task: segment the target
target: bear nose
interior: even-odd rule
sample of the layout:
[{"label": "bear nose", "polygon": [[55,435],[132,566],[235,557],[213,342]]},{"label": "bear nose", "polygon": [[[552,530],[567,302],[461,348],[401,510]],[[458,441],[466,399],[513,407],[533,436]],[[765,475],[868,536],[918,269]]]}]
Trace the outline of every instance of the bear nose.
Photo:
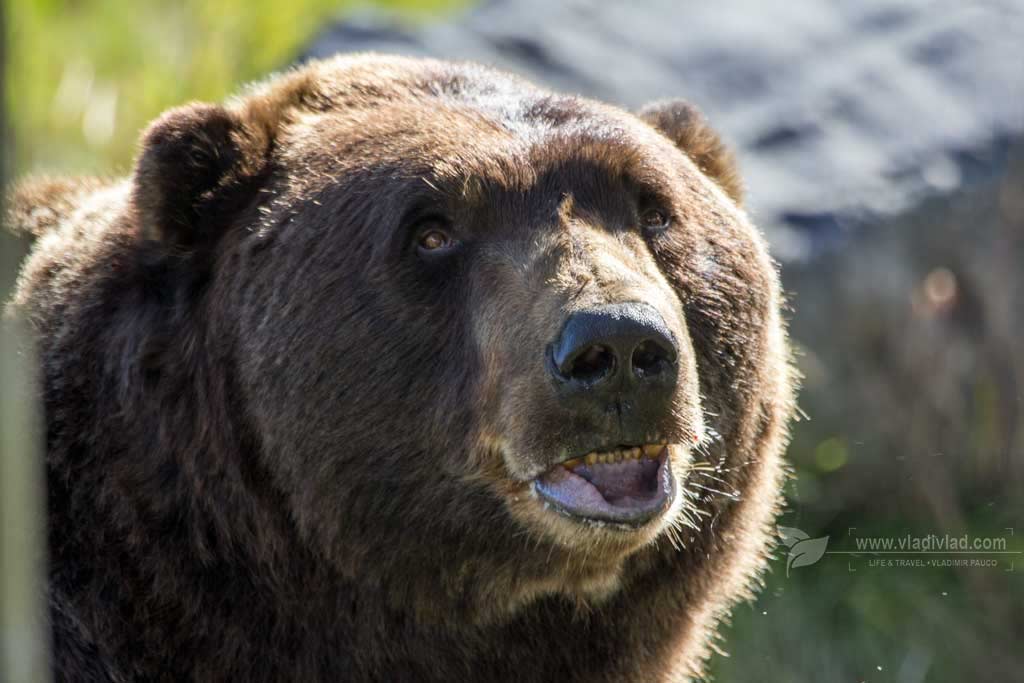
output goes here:
[{"label": "bear nose", "polygon": [[551,348],[551,370],[558,380],[568,383],[587,394],[612,392],[626,394],[648,388],[672,389],[676,381],[677,344],[660,314],[651,305],[635,302],[611,304],[575,312],[566,321],[558,340]]}]

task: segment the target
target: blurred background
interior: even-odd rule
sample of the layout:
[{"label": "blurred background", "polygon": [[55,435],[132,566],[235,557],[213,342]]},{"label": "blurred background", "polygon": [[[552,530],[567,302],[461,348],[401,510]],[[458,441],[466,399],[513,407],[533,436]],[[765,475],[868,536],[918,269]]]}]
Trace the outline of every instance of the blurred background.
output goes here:
[{"label": "blurred background", "polygon": [[[748,185],[748,208],[772,245],[790,301],[787,314],[804,383],[789,459],[793,467],[782,525],[828,541],[827,553],[805,567],[782,544],[757,601],[737,607],[711,666],[713,681],[900,681],[1024,680],[1024,332],[1024,1],[937,2],[888,0],[697,3],[665,0],[619,3],[576,0],[404,1],[351,5],[330,0],[171,2],[22,0],[6,9],[4,90],[9,133],[3,148],[6,173],[128,173],[139,129],[164,109],[191,99],[221,100],[245,82],[309,57],[364,50],[470,59],[501,66],[549,86],[635,108],[652,99],[681,96],[698,105],[736,150]],[[4,533],[4,641],[9,656],[33,622],[18,578],[37,564],[11,561],[33,545],[32,470],[13,466],[33,440],[2,438]],[[867,555],[858,541],[909,537],[1002,538],[1001,554],[979,552]],[[2,437],[34,424],[8,381],[18,366],[9,340],[4,351]],[[5,237],[2,284],[9,287],[20,246]],[[949,560],[978,560],[982,566],[958,566]]]}]

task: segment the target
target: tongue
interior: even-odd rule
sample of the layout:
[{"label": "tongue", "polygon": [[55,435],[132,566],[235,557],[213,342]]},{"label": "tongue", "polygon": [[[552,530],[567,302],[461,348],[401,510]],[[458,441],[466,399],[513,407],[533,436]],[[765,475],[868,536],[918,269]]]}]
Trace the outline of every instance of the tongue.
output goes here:
[{"label": "tongue", "polygon": [[581,464],[570,470],[560,465],[554,467],[536,480],[536,490],[540,496],[564,512],[572,516],[639,526],[659,514],[666,506],[671,496],[673,485],[665,453],[658,459],[625,460],[617,463]]},{"label": "tongue", "polygon": [[573,472],[589,482],[610,505],[625,507],[634,507],[658,495],[658,480],[659,460],[643,460],[628,460],[616,463],[588,465],[584,464],[575,468]]}]

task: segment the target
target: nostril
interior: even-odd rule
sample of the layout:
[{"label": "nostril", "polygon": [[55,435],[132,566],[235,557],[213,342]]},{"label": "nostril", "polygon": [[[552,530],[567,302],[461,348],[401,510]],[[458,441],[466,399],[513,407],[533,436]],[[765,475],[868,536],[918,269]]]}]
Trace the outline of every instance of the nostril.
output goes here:
[{"label": "nostril", "polygon": [[672,360],[672,353],[662,345],[652,340],[645,340],[634,349],[631,359],[633,369],[637,376],[641,378],[656,376],[665,371]]},{"label": "nostril", "polygon": [[608,347],[601,345],[592,345],[572,360],[564,372],[568,378],[586,382],[597,380],[611,373],[615,368],[615,355]]}]

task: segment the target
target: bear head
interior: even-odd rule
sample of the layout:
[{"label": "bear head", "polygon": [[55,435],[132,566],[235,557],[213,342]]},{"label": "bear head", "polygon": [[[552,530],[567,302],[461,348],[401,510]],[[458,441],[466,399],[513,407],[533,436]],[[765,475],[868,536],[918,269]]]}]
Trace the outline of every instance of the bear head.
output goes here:
[{"label": "bear head", "polygon": [[[544,595],[600,604],[667,547],[689,547],[699,554],[718,541],[707,528],[747,490],[758,460],[775,457],[790,398],[776,275],[760,236],[743,213],[737,171],[728,151],[694,108],[677,101],[655,103],[635,114],[580,98],[557,95],[483,67],[361,55],[316,63],[270,81],[225,106],[191,105],[168,112],[147,130],[132,181],[131,205],[139,233],[160,273],[158,284],[186,313],[194,335],[218,344],[233,379],[220,399],[245,425],[245,447],[233,455],[314,556],[354,582],[371,576],[397,605],[412,605],[428,621],[456,607],[473,620],[501,620]],[[779,483],[776,473],[762,490],[763,510],[773,510]],[[748,523],[760,553],[770,514]],[[161,382],[158,358],[150,380]]]}]

